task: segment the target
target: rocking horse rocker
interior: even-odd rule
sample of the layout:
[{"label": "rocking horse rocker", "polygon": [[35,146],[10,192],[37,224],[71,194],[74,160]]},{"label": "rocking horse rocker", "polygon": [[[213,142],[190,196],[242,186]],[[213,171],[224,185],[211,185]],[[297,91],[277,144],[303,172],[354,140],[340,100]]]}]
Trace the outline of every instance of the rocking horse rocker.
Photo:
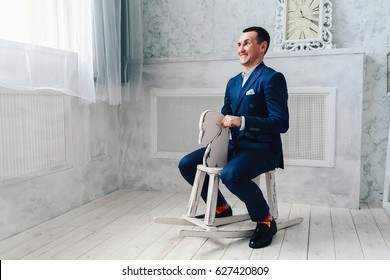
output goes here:
[{"label": "rocking horse rocker", "polygon": [[[243,230],[237,229],[231,230],[221,229],[220,226],[247,220],[251,219],[248,214],[235,215],[227,217],[215,218],[220,175],[223,168],[227,161],[229,134],[229,129],[222,127],[221,122],[224,116],[221,113],[207,110],[201,114],[199,125],[199,145],[206,147],[203,159],[203,164],[198,165],[186,213],[180,217],[155,217],[154,221],[158,223],[194,226],[198,227],[186,229],[179,229],[178,235],[183,236],[206,237],[223,237],[228,238],[247,237],[252,235],[253,229]],[[303,222],[301,217],[283,221],[278,218],[278,214],[277,201],[275,189],[275,171],[265,172],[267,195],[267,201],[270,208],[270,213],[274,218],[277,224],[277,229],[281,229]],[[196,216],[196,212],[199,204],[201,193],[206,173],[209,177],[208,193],[206,204],[206,211],[203,219]]]}]

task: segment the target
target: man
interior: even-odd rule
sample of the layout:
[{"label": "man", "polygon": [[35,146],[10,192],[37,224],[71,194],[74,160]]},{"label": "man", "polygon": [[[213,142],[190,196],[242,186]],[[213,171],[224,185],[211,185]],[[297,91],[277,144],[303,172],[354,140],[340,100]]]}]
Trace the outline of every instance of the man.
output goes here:
[{"label": "man", "polygon": [[[228,161],[221,173],[221,180],[229,190],[245,203],[252,221],[256,222],[257,226],[249,242],[250,248],[261,248],[270,244],[274,235],[277,231],[276,223],[269,213],[269,207],[259,187],[251,180],[261,174],[276,168],[284,168],[281,137],[279,133],[285,133],[289,126],[289,116],[287,102],[288,97],[286,81],[283,75],[264,64],[263,59],[269,47],[270,39],[268,32],[260,27],[251,27],[244,30],[239,39],[237,52],[239,57],[240,63],[243,67],[243,72],[232,78],[228,82],[226,89],[223,106],[221,112],[225,116],[222,121],[222,125],[231,129],[231,138],[229,142]],[[204,147],[183,157],[179,164],[180,171],[184,178],[192,185],[194,180],[197,165],[201,163],[204,152]],[[219,191],[216,212],[216,217],[232,216],[232,210],[221,193]],[[206,201],[207,196],[207,177],[201,196]]]}]

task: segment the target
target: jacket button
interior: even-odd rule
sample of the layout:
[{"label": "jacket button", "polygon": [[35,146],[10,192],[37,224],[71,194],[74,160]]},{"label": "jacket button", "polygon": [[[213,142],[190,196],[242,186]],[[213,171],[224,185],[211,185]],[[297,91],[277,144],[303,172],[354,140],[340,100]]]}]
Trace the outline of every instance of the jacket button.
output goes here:
[{"label": "jacket button", "polygon": [[255,105],[251,104],[250,103],[249,108],[253,109],[255,107],[253,106]]}]

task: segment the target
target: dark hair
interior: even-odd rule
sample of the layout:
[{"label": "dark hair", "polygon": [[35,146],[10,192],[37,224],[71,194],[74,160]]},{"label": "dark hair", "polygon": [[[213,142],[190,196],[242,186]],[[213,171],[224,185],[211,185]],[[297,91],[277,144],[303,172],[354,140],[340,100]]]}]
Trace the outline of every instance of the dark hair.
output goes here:
[{"label": "dark hair", "polygon": [[270,36],[269,34],[264,28],[256,26],[251,27],[247,28],[242,31],[243,33],[255,31],[257,34],[257,40],[258,44],[259,44],[265,41],[267,42],[267,47],[265,53],[267,52],[270,42]]}]

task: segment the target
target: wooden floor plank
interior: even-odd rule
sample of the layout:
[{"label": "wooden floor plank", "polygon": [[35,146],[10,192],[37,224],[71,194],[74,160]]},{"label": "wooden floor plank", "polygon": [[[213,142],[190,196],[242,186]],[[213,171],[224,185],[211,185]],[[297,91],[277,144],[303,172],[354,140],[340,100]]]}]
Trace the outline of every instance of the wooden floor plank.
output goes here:
[{"label": "wooden floor plank", "polygon": [[[144,207],[138,207],[136,211],[132,211],[116,220],[101,230],[96,232],[89,237],[82,241],[80,245],[77,244],[74,245],[76,252],[79,251],[78,256],[68,254],[62,257],[67,256],[71,258],[86,258],[86,255],[92,256],[99,251],[100,248],[104,248],[105,243],[110,243],[110,239],[114,237],[119,237],[118,233],[131,231],[134,237],[136,232],[140,232],[140,228],[146,228],[147,225],[152,223],[153,216],[164,212],[167,207],[173,207],[177,201],[177,197],[171,197],[168,199],[163,199],[158,202],[153,200],[153,205],[147,209]],[[141,227],[133,226],[140,223]],[[89,246],[84,246],[87,242]],[[80,249],[81,245],[85,249]]]},{"label": "wooden floor plank", "polygon": [[362,209],[360,210],[351,210],[352,215],[354,220],[363,252],[366,259],[371,260],[377,260],[390,259],[390,251],[389,251],[386,243],[383,238],[379,229],[369,209]]},{"label": "wooden floor plank", "polygon": [[[276,260],[279,258],[280,252],[283,242],[286,230],[287,229],[282,229],[277,232],[272,241],[272,243],[268,246],[264,248],[260,249],[254,249],[251,254],[250,259],[257,260]],[[285,219],[285,220],[289,218],[292,205],[289,203],[278,203],[279,220],[280,219]]]},{"label": "wooden floor plank", "polygon": [[[208,238],[192,237],[186,237],[181,240],[176,245],[163,259],[192,259],[198,252],[203,245],[208,242]],[[237,197],[233,197],[227,193],[226,197],[230,204],[233,209],[233,214],[242,214],[246,213],[246,209],[243,203],[238,201]],[[236,227],[240,225],[239,222],[232,227]]]},{"label": "wooden floor plank", "polygon": [[387,213],[383,208],[371,208],[370,206],[370,210],[379,229],[383,238],[385,241],[387,245],[388,249],[390,249],[390,217]]},{"label": "wooden floor plank", "polygon": [[[172,225],[160,224],[152,222],[143,232],[127,242],[120,248],[110,255],[108,257],[111,259],[134,259],[155,242],[162,235],[168,230],[172,227]],[[178,216],[182,214],[187,205],[187,201],[183,201],[175,207],[166,214],[168,216]]]},{"label": "wooden floor plank", "polygon": [[387,247],[380,233],[379,229],[370,225],[366,224],[360,224],[356,226],[364,253],[365,259],[370,260],[390,260],[390,252]]},{"label": "wooden floor plank", "polygon": [[[228,246],[221,256],[221,259],[226,260],[236,260],[249,259],[249,258],[251,254],[252,250],[249,246],[249,237],[243,237],[241,238],[233,238]],[[256,226],[256,224],[249,220],[244,222],[240,222],[239,229],[240,230],[254,229]]]},{"label": "wooden floor plank", "polygon": [[117,232],[112,236],[96,246],[78,258],[81,259],[109,259],[112,254],[113,254],[127,243],[141,234],[151,225],[153,224],[153,217],[159,215],[163,215],[184,201],[184,196],[180,194],[175,194],[175,195],[166,200],[152,208],[148,210],[144,209],[140,214],[139,212],[139,217],[133,221],[127,226]]},{"label": "wooden floor plank", "polygon": [[[279,204],[280,218],[304,217],[303,223],[283,230],[279,230],[270,246],[262,249],[252,249],[248,247],[249,238],[215,238],[177,237],[177,231],[181,226],[159,224],[152,222],[155,215],[177,217],[184,213],[187,206],[189,194],[172,194],[142,191],[119,190],[4,240],[0,241],[0,259],[150,259],[154,260],[193,259],[211,260],[226,259],[247,259],[257,260],[292,259],[296,260],[305,259],[335,259],[350,260],[361,259],[390,260],[390,217],[383,208],[370,204],[361,204],[361,210],[283,203]],[[235,214],[246,213],[245,207],[236,197],[226,194]],[[239,229],[254,228],[254,222],[246,221],[225,226],[225,228]],[[204,211],[203,203],[199,211]]]},{"label": "wooden floor plank", "polygon": [[364,259],[363,251],[362,250],[357,232],[349,209],[341,208],[331,208],[331,216],[335,247],[335,255],[336,259],[341,260],[359,260]]},{"label": "wooden floor plank", "polygon": [[193,237],[186,237],[182,239],[181,239],[175,247],[165,255],[163,259],[168,260],[191,260],[196,253],[203,245],[207,240],[207,238]]},{"label": "wooden floor plank", "polygon": [[[176,225],[172,225],[165,233],[160,235],[153,243],[138,255],[134,259],[145,259],[160,260],[165,258],[176,246],[184,238],[177,235],[178,231],[182,226]],[[176,207],[173,212],[169,212],[166,216],[170,215],[179,216],[185,213],[187,205],[186,200],[183,200],[180,206]]]},{"label": "wooden floor plank", "polygon": [[[118,197],[100,205],[91,207],[87,206],[82,209],[89,209],[78,216],[74,216],[73,219],[68,219],[68,215],[74,215],[72,214],[65,214],[66,218],[64,220],[62,217],[56,218],[46,223],[36,226],[32,231],[41,233],[35,238],[17,246],[5,252],[0,255],[1,259],[20,259],[45,246],[49,246],[50,243],[57,240],[61,237],[68,234],[72,234],[71,232],[91,221],[95,218],[99,217],[111,209],[121,205],[127,202],[129,198],[123,195],[123,192],[119,192]],[[129,196],[133,199],[135,199],[139,196]],[[64,221],[68,220],[68,222],[61,223],[58,221]],[[148,195],[148,192],[144,192],[145,195]]]},{"label": "wooden floor plank", "polygon": [[76,242],[74,242],[69,246],[65,249],[60,251],[51,257],[51,259],[56,259],[69,260],[78,259],[87,252],[94,248],[124,228],[130,223],[138,218],[139,218],[139,214],[128,212],[122,216],[103,227],[95,231]]},{"label": "wooden floor plank", "polygon": [[309,236],[308,257],[309,260],[335,260],[335,254],[333,234],[332,227],[330,211],[329,207],[321,206],[311,206],[310,217],[310,232]]},{"label": "wooden floor plank", "polygon": [[97,231],[105,227],[128,212],[133,209],[139,209],[140,205],[146,203],[156,196],[149,192],[145,192],[140,196],[133,197],[130,195],[124,195],[119,199],[115,200],[118,202],[109,206],[104,213],[89,220],[85,220],[79,227],[75,227],[75,229],[55,239],[36,250],[24,256],[22,259],[58,259],[57,255],[61,255],[62,254],[71,247],[92,235]]},{"label": "wooden floor plank", "polygon": [[[249,259],[252,250],[250,249],[249,244],[249,237],[244,237],[242,238],[232,238],[230,244],[222,254],[221,259],[228,260]],[[238,223],[236,225],[239,230],[255,229],[256,224],[250,220],[249,220]],[[237,201],[233,208],[235,214],[246,214],[247,210],[245,205],[242,201]]]},{"label": "wooden floor plank", "polygon": [[[91,202],[74,209],[29,229],[6,239],[0,242],[0,256],[2,256],[1,254],[9,250],[22,245],[29,241],[33,240],[37,238],[43,234],[46,234],[52,230],[57,228],[75,219],[88,213],[93,209],[96,209],[116,199],[122,195],[122,193],[126,193],[131,192],[128,190],[121,190],[110,193]],[[132,192],[135,196],[140,194],[142,192]]]},{"label": "wooden floor plank", "polygon": [[309,225],[310,217],[310,206],[306,205],[297,204],[293,204],[291,210],[289,218],[301,217],[303,218],[303,222],[297,225],[287,228],[285,233],[284,240],[282,245],[280,254],[279,259],[286,260],[303,260],[307,259],[308,243],[309,230],[310,224]]},{"label": "wooden floor plank", "polygon": [[122,247],[117,250],[108,257],[109,259],[118,260],[130,260],[134,259],[145,250],[152,244],[163,234],[173,226],[170,225],[153,223],[139,235],[125,243]]},{"label": "wooden floor plank", "polygon": [[221,258],[224,252],[231,242],[233,240],[230,238],[208,238],[206,242],[203,245],[196,253],[193,258],[195,260],[217,260]]},{"label": "wooden floor plank", "polygon": [[[193,259],[198,260],[216,260],[221,259],[225,252],[226,251],[233,240],[232,238],[208,238],[206,242],[203,245],[196,253],[193,258]],[[242,222],[238,223],[237,223],[221,226],[220,229],[223,230],[239,230],[242,224]]]},{"label": "wooden floor plank", "polygon": [[159,238],[148,247],[135,257],[134,259],[153,260],[159,260],[164,259],[167,254],[184,238],[176,235],[180,227],[180,226],[176,225],[172,225],[164,234],[159,234]]}]

